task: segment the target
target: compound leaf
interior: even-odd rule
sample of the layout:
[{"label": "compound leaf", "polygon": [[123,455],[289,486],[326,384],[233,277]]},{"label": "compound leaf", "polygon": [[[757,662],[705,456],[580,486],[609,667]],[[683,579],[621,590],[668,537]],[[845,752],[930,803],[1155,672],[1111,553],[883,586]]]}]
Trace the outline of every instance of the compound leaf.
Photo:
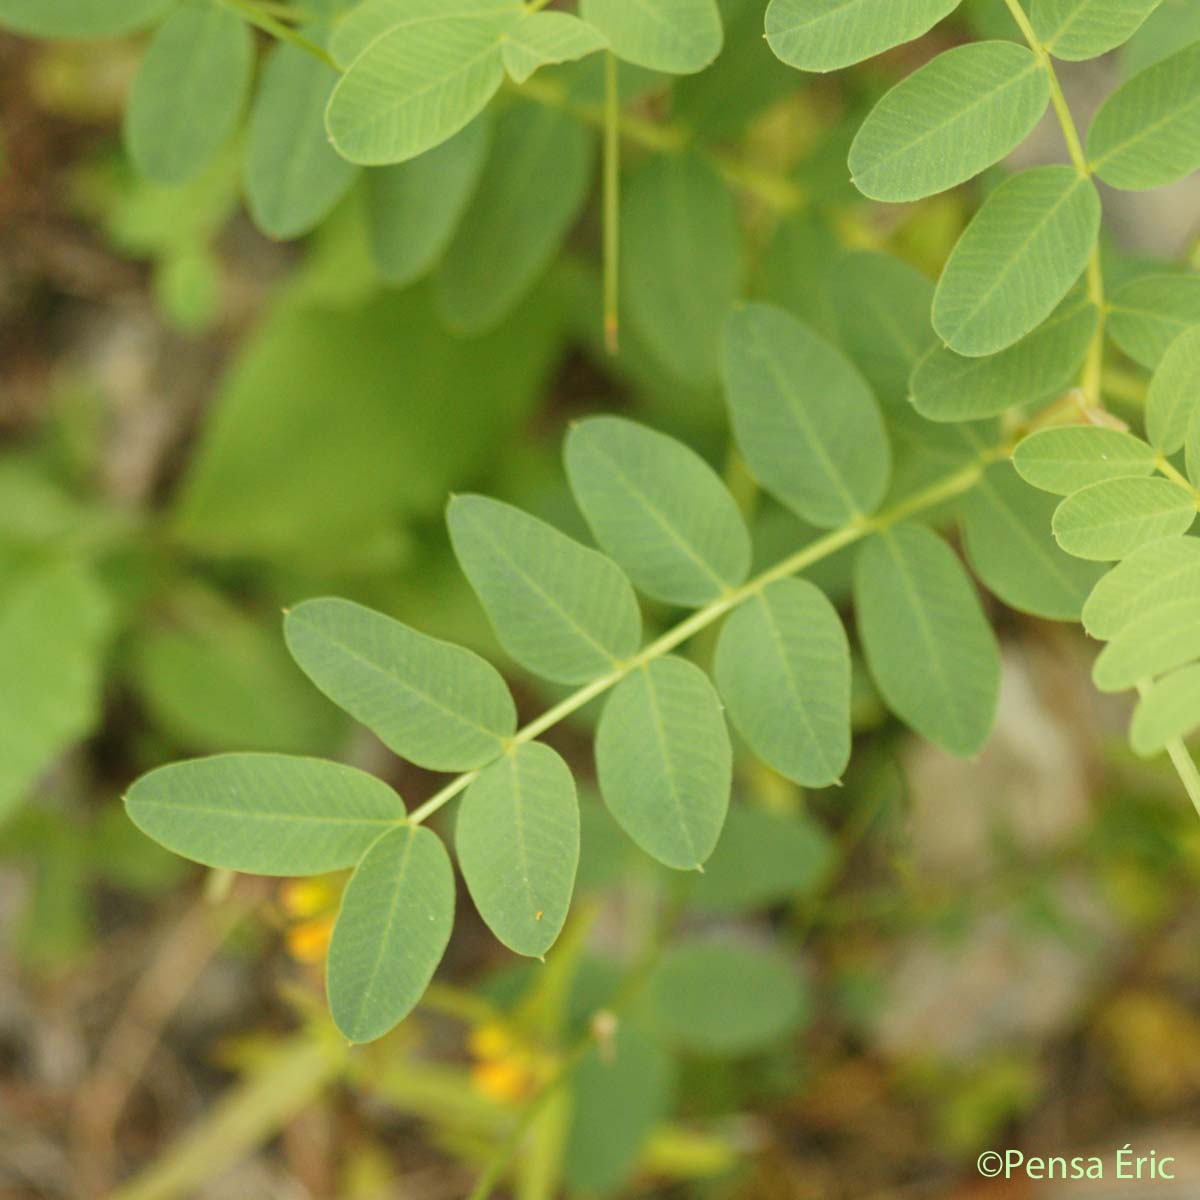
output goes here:
[{"label": "compound leaf", "polygon": [[793,316],[772,306],[751,303],[733,312],[726,327],[722,368],[736,439],[758,481],[804,519],[820,527],[834,527],[876,508],[885,493],[890,475],[890,449],[877,404],[867,384],[842,354]]},{"label": "compound leaf", "polygon": [[219,755],[171,764],[146,773],[133,784],[125,798],[127,812],[137,828],[176,853],[208,866],[264,875],[301,875],[322,873],[352,865],[375,839],[405,817],[403,802],[393,790],[376,777],[337,763],[318,759],[274,754],[247,753]]},{"label": "compound leaf", "polygon": [[711,854],[720,834],[728,806],[732,773],[732,751],[719,699],[703,670],[682,659],[667,656],[639,667],[617,686],[604,708],[598,727],[595,750],[597,771],[602,795],[613,817],[640,847],[667,866],[683,870],[699,868]]},{"label": "compound leaf", "polygon": [[455,554],[483,605],[502,645],[516,660],[545,678],[566,683],[586,683],[637,652],[642,622],[630,582],[610,559],[584,546],[544,522],[500,501],[477,495],[455,496],[448,507],[447,520]]},{"label": "compound leaf", "polygon": [[515,82],[524,83],[540,66],[577,60],[608,46],[607,38],[595,27],[571,14],[563,12],[537,12],[525,16],[503,41],[502,50],[505,69]]},{"label": "compound leaf", "polygon": [[1101,216],[1100,199],[1092,182],[1068,166],[1046,166],[1016,174],[993,191],[963,233],[945,267],[933,301],[933,325],[952,351],[969,356],[991,355],[1008,348],[1047,318],[1082,274],[1098,236]]},{"label": "compound leaf", "polygon": [[1200,274],[1158,274],[1136,279],[1118,288],[1112,296],[1107,331],[1119,348],[1140,364],[1150,368],[1156,367],[1173,341],[1185,330],[1200,323]]},{"label": "compound leaf", "polygon": [[1130,730],[1130,738],[1133,749],[1139,756],[1148,757],[1161,751],[1168,742],[1185,737],[1200,726],[1200,664],[1192,664],[1175,671],[1154,683],[1141,698],[1135,710]]},{"label": "compound leaf", "polygon": [[466,792],[457,817],[455,842],[460,868],[479,913],[501,942],[516,953],[539,958],[553,945],[567,917],[580,851],[580,816],[574,781],[566,764],[556,752],[539,742],[520,745],[483,770]]},{"label": "compound leaf", "polygon": [[855,185],[870,198],[895,202],[921,199],[967,181],[1008,154],[1030,133],[1049,103],[1049,77],[1032,51],[1010,42],[991,41],[949,49],[892,88],[876,105],[856,135],[850,150],[849,164]]},{"label": "compound leaf", "polygon": [[644,67],[673,74],[690,74],[700,71],[716,58],[722,47],[723,33],[720,14],[715,0],[581,0],[580,15],[607,37],[615,54],[623,60]]},{"label": "compound leaf", "polygon": [[1093,681],[1100,690],[1108,692],[1125,690],[1190,661],[1200,657],[1200,601],[1194,594],[1184,599],[1163,603],[1132,618],[1115,634],[1096,659],[1093,669]]},{"label": "compound leaf", "polygon": [[858,625],[869,669],[887,705],[913,729],[953,754],[966,757],[979,751],[991,731],[998,700],[1000,664],[997,642],[965,570],[945,542],[923,526],[901,524],[871,538],[860,552],[853,581]]},{"label": "compound leaf", "polygon": [[429,770],[462,771],[481,766],[497,757],[516,728],[516,711],[505,683],[492,666],[467,649],[424,635],[382,614],[346,600],[329,598],[305,601],[289,611],[285,619],[285,635],[290,652],[305,673],[330,699],[377,734],[390,749]]},{"label": "compound leaf", "polygon": [[715,679],[733,724],[757,756],[778,772],[807,787],[824,787],[839,781],[850,757],[850,653],[845,631],[835,609],[820,590],[804,580],[785,579],[773,583],[745,602],[729,616],[720,634],[714,665]]},{"label": "compound leaf", "polygon": [[1044,491],[1066,496],[1098,482],[1125,477],[1152,475],[1155,469],[1156,455],[1151,446],[1131,434],[1111,428],[1090,425],[1061,427],[1042,430],[1022,440],[1014,451],[1013,462],[1017,471],[1026,482]]},{"label": "compound leaf", "polygon": [[1082,618],[1085,629],[1094,637],[1105,640],[1111,639],[1135,617],[1160,606],[1200,594],[1200,539],[1191,537],[1170,537],[1151,542],[1138,548],[1109,571],[1095,586],[1083,609]]},{"label": "compound leaf", "polygon": [[625,570],[634,584],[647,595],[669,603],[695,606],[705,603],[745,581],[751,557],[749,533],[734,501],[716,473],[694,452],[676,440],[620,417],[598,416],[574,425],[566,438],[565,461],[572,491],[599,545]]},{"label": "compound leaf", "polygon": [[382,1036],[408,1015],[423,994],[443,954],[454,923],[455,889],[452,865],[439,838],[424,827],[403,824],[376,840],[359,862],[345,890],[332,935],[327,963],[327,991],[331,1014],[340,1032],[352,1043],[368,1042]]},{"label": "compound leaf", "polygon": [[1038,38],[1052,55],[1063,60],[1078,61],[1099,56],[1126,42],[1163,0],[1033,0],[1030,18]]},{"label": "compound leaf", "polygon": [[1200,410],[1200,325],[1185,331],[1168,346],[1151,380],[1147,396],[1145,417],[1148,436],[1153,445],[1164,454],[1171,455],[1183,448],[1193,414]]},{"label": "compound leaf", "polygon": [[1054,535],[1064,550],[1078,557],[1100,561],[1113,561],[1128,555],[1146,542],[1186,532],[1196,515],[1196,505],[1190,492],[1169,480],[1155,478],[1118,478],[1095,483],[1068,497],[1056,509],[1053,520]]}]

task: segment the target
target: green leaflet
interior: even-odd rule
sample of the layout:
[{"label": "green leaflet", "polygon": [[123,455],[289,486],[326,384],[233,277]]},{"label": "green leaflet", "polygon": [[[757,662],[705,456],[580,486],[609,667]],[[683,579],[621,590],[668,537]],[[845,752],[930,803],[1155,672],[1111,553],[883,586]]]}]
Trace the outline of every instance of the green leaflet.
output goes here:
[{"label": "green leaflet", "polygon": [[324,111],[338,74],[301,48],[281,43],[268,54],[251,112],[244,180],[249,210],[257,226],[270,237],[287,240],[311,231],[333,208],[354,182],[358,170],[335,152],[329,144],[324,127]]},{"label": "green leaflet", "polygon": [[424,635],[382,614],[344,599],[319,599],[302,602],[286,614],[284,629],[289,651],[310,679],[335,703],[374,732],[392,751],[429,770],[462,771],[482,766],[503,753],[504,741],[516,732],[516,710],[504,681],[491,665],[467,649]]},{"label": "green leaflet", "polygon": [[1100,690],[1108,692],[1125,690],[1200,657],[1200,601],[1194,594],[1185,599],[1164,603],[1131,618],[1112,638],[1096,659],[1093,670],[1093,681]]},{"label": "green leaflet", "polygon": [[629,318],[648,347],[679,378],[699,387],[716,381],[721,328],[737,296],[739,277],[739,233],[734,201],[724,182],[697,153],[655,156],[631,174],[623,189],[621,216],[624,305]]},{"label": "green leaflet", "polygon": [[1196,515],[1196,506],[1190,493],[1170,480],[1155,478],[1120,478],[1095,483],[1075,493],[1060,503],[1053,517],[1054,535],[1064,550],[1079,557],[1101,561],[1113,561],[1124,557],[1146,542],[1186,532]]},{"label": "green leaflet", "polygon": [[1192,414],[1188,426],[1185,443],[1185,459],[1187,475],[1194,488],[1200,489],[1200,406]]},{"label": "green leaflet", "polygon": [[780,59],[797,69],[819,72],[831,71],[850,65],[921,36],[957,7],[961,0],[771,0],[767,8],[765,22],[767,41]]},{"label": "green leaflet", "polygon": [[1124,477],[1149,476],[1155,472],[1156,454],[1152,447],[1129,433],[1101,426],[1067,426],[1039,431],[1021,441],[1014,452],[1013,463],[1021,477],[1031,485],[1044,491],[1066,496],[1098,482]]},{"label": "green leaflet", "polygon": [[1113,568],[1096,584],[1083,609],[1082,620],[1085,628],[1093,637],[1105,640],[1111,639],[1134,618],[1153,609],[1200,593],[1200,539],[1191,537],[1170,537],[1151,542],[1137,549]]},{"label": "green leaflet", "polygon": [[981,581],[1002,601],[1017,610],[1053,620],[1077,621],[1086,598],[1105,568],[1067,554],[1057,545],[1051,531],[1051,520],[1057,501],[1025,483],[1008,463],[996,463],[989,468],[980,482],[963,499],[961,509],[968,560]]},{"label": "green leaflet", "polygon": [[670,946],[662,956],[647,986],[655,1022],[664,1035],[679,1048],[697,1053],[735,1056],[762,1049],[794,1030],[807,1016],[808,1004],[793,963],[778,951],[708,938],[693,937]]},{"label": "green leaflet", "polygon": [[524,17],[506,37],[501,48],[505,69],[515,82],[524,83],[540,66],[577,60],[608,46],[607,38],[597,29],[569,13],[559,12],[537,12]]},{"label": "green leaflet", "polygon": [[836,611],[820,590],[807,581],[788,579],[774,582],[730,614],[719,637],[714,667],[716,681],[734,726],[759,758],[782,774],[807,787],[823,787],[838,782],[850,758],[850,653],[846,635]]},{"label": "green leaflet", "polygon": [[474,334],[495,327],[518,303],[552,260],[588,196],[594,141],[579,121],[553,108],[523,102],[506,109],[496,121],[492,145],[472,197],[435,275],[438,310],[450,327]]},{"label": "green leaflet", "polygon": [[1154,683],[1138,702],[1130,728],[1130,739],[1134,750],[1139,756],[1148,757],[1160,752],[1168,742],[1188,736],[1200,725],[1200,664],[1194,664],[1175,671]]},{"label": "green leaflet", "polygon": [[539,958],[553,945],[565,921],[573,890],[580,851],[580,817],[574,782],[566,764],[556,752],[539,742],[520,745],[484,769],[468,789],[460,805],[455,832],[455,844],[461,871],[480,914],[499,940],[516,953]]},{"label": "green leaflet", "polygon": [[887,437],[874,396],[854,367],[834,348],[789,314],[765,304],[747,304],[734,312],[727,323],[723,350],[723,374],[736,440],[758,481],[804,519],[822,528],[837,526],[876,508],[887,490],[891,458]]},{"label": "green leaflet", "polygon": [[402,799],[381,780],[356,769],[319,759],[270,754],[249,753],[220,755],[171,764],[143,775],[130,788],[125,799],[128,815],[139,829],[174,852],[205,865],[256,874],[292,876],[323,873],[352,865],[374,840],[406,816]]},{"label": "green leaflet", "polygon": [[441,256],[452,237],[478,183],[490,142],[491,127],[488,109],[445,142],[415,158],[392,166],[373,169],[367,172],[368,226],[372,256],[381,275],[392,285],[402,288],[424,275]]},{"label": "green leaflet", "polygon": [[854,580],[854,594],[858,625],[868,667],[888,707],[917,732],[955,755],[969,756],[981,749],[991,730],[998,700],[1000,669],[998,646],[969,578],[955,555],[942,540],[924,526],[901,524],[871,538],[859,553]]},{"label": "green leaflet", "polygon": [[623,418],[601,416],[586,419],[572,427],[565,442],[565,461],[571,489],[599,545],[625,570],[634,584],[645,594],[668,603],[699,606],[742,583],[748,574],[751,557],[750,537],[735,502],[715,472],[694,452],[676,440]]},{"label": "green leaflet", "polygon": [[124,137],[130,157],[140,174],[160,184],[181,184],[198,174],[214,157],[234,131],[243,109],[253,70],[254,44],[248,27],[236,13],[222,5],[185,3],[179,6],[156,31],[134,79],[125,116]]},{"label": "green leaflet", "polygon": [[682,870],[697,869],[707,860],[716,845],[728,807],[732,770],[731,746],[718,698],[704,671],[681,658],[665,657],[641,666],[618,685],[606,703],[598,727],[595,750],[598,779],[606,805],[619,824],[642,849],[668,866]]},{"label": "green leaflet", "polygon": [[0,595],[0,679],[5,681],[0,690],[0,821],[16,806],[58,755],[74,741],[90,733],[99,717],[102,661],[112,622],[109,599],[90,568],[80,563],[63,562],[4,579]]},{"label": "green leaflet", "polygon": [[1029,15],[1038,38],[1056,58],[1077,61],[1099,56],[1122,44],[1132,36],[1162,0],[1033,0]]},{"label": "green leaflet", "polygon": [[430,18],[419,3],[410,18],[399,24],[382,23],[385,31],[375,36],[355,58],[347,49],[361,34],[361,23],[344,22],[333,42],[335,57],[349,56],[351,64],[331,96],[326,116],[327,131],[337,150],[349,161],[365,165],[383,165],[412,159],[451,137],[477,115],[499,88],[504,76],[502,41],[520,19],[520,5],[480,5],[474,15],[453,15],[459,4],[448,5],[445,14]]},{"label": "green leaflet", "polygon": [[1107,331],[1118,347],[1136,361],[1149,368],[1156,367],[1170,345],[1185,329],[1200,323],[1200,274],[1158,274],[1136,279],[1118,288],[1112,296]]},{"label": "green leaflet", "polygon": [[98,38],[115,37],[131,33],[148,25],[175,4],[178,0],[123,0],[118,5],[109,0],[0,0],[0,26],[27,36],[51,38]]},{"label": "green leaflet", "polygon": [[917,411],[932,421],[955,422],[998,415],[1010,408],[1060,393],[1071,385],[1085,359],[1098,322],[1098,311],[1081,291],[1068,296],[1050,318],[1023,339],[997,354],[981,357],[964,357],[945,347],[934,347],[916,364],[909,382],[910,398]]},{"label": "green leaflet", "polygon": [[415,1007],[441,959],[453,927],[455,892],[453,869],[441,841],[428,829],[403,824],[376,840],[358,864],[346,888],[332,936],[327,963],[327,994],[332,1016],[340,1032],[352,1043],[369,1042],[387,1033]]},{"label": "green leaflet", "polygon": [[1131,190],[1144,190],[1173,182],[1200,167],[1200,41],[1142,70],[1109,96],[1096,114],[1087,134],[1087,155],[1093,170],[1103,181],[1115,187]]},{"label": "green leaflet", "polygon": [[330,52],[340,68],[347,69],[374,43],[384,35],[442,22],[448,18],[469,19],[478,17],[488,19],[509,18],[514,25],[523,13],[519,0],[364,0],[352,7],[334,23],[330,40]]},{"label": "green leaflet", "polygon": [[1200,410],[1200,325],[1186,330],[1169,345],[1151,379],[1146,404],[1145,418],[1148,436],[1153,445],[1165,455],[1174,454],[1183,448],[1193,414]]},{"label": "green leaflet", "polygon": [[580,0],[581,16],[607,37],[615,54],[623,60],[648,68],[673,74],[690,74],[700,71],[716,58],[723,44],[723,34],[720,16],[715,0]]},{"label": "green leaflet", "polygon": [[971,44],[946,51],[892,88],[876,105],[855,137],[848,160],[855,186],[872,199],[896,202],[920,199],[962,183],[1003,158],[1029,134],[1049,102],[1049,77],[1032,51],[1013,43],[996,41]]},{"label": "green leaflet", "polygon": [[1046,166],[1016,174],[992,192],[958,241],[944,269],[933,302],[933,325],[952,351],[977,357],[998,353],[1022,338],[1049,316],[1084,271],[1098,234],[1101,216],[1100,199],[1093,184],[1070,166]]},{"label": "green leaflet", "polygon": [[546,678],[565,683],[583,683],[601,675],[637,651],[641,633],[640,613],[629,581],[611,560],[569,538],[551,526],[507,504],[478,495],[454,496],[447,509],[447,522],[456,557],[485,608],[502,646],[520,663]]},{"label": "green leaflet", "polygon": [[1120,57],[1121,77],[1128,78],[1148,66],[1167,57],[1179,48],[1200,39],[1200,9],[1190,0],[1160,0],[1159,4],[1123,50]]}]

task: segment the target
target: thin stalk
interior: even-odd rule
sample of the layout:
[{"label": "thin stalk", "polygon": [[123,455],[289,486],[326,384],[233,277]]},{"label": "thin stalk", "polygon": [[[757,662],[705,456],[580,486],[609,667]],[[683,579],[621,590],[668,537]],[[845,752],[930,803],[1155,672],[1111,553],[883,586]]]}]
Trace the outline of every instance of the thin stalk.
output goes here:
[{"label": "thin stalk", "polygon": [[[1200,773],[1189,751],[1181,739],[1173,739],[1165,744],[1165,748],[1182,783],[1199,816],[1200,814]],[[1136,686],[1140,695],[1145,696],[1150,689],[1150,684],[1144,680]]]},{"label": "thin stalk", "polygon": [[610,355],[616,355],[619,347],[619,301],[620,211],[619,202],[620,168],[620,102],[617,58],[609,51],[605,51],[605,113],[603,179],[603,257],[604,335],[606,349]]},{"label": "thin stalk", "polygon": [[254,0],[219,0],[243,17],[246,21],[280,41],[291,45],[315,57],[332,69],[337,70],[337,64],[325,49],[295,30],[284,24],[264,5]]}]

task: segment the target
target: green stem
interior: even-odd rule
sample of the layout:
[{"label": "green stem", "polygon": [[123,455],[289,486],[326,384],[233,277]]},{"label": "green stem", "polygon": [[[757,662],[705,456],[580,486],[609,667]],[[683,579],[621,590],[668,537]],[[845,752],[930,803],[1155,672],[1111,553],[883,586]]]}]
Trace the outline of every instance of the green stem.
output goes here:
[{"label": "green stem", "polygon": [[327,51],[308,38],[283,23],[273,15],[268,6],[253,0],[219,0],[243,17],[246,21],[282,42],[289,44],[317,58],[332,69],[337,70],[337,65]]},{"label": "green stem", "polygon": [[605,51],[605,113],[603,179],[603,280],[604,302],[604,341],[610,355],[618,353],[619,337],[619,265],[620,243],[619,225],[620,135],[620,102],[617,58],[609,51]]}]

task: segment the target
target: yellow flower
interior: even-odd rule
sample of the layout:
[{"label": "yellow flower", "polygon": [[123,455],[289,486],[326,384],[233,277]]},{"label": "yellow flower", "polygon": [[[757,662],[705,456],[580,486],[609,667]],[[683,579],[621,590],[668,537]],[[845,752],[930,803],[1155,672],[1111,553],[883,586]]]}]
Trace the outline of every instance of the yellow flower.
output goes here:
[{"label": "yellow flower", "polygon": [[298,923],[288,929],[286,939],[289,954],[298,961],[313,964],[322,962],[328,950],[334,923],[334,918],[331,914]]},{"label": "yellow flower", "polygon": [[519,1101],[529,1094],[535,1081],[534,1076],[524,1055],[515,1055],[507,1057],[481,1061],[472,1070],[472,1081],[478,1091],[497,1102],[509,1104]]},{"label": "yellow flower", "polygon": [[283,883],[279,892],[280,904],[287,915],[296,919],[310,918],[335,908],[338,900],[338,890],[330,879],[325,877],[290,879]]}]

